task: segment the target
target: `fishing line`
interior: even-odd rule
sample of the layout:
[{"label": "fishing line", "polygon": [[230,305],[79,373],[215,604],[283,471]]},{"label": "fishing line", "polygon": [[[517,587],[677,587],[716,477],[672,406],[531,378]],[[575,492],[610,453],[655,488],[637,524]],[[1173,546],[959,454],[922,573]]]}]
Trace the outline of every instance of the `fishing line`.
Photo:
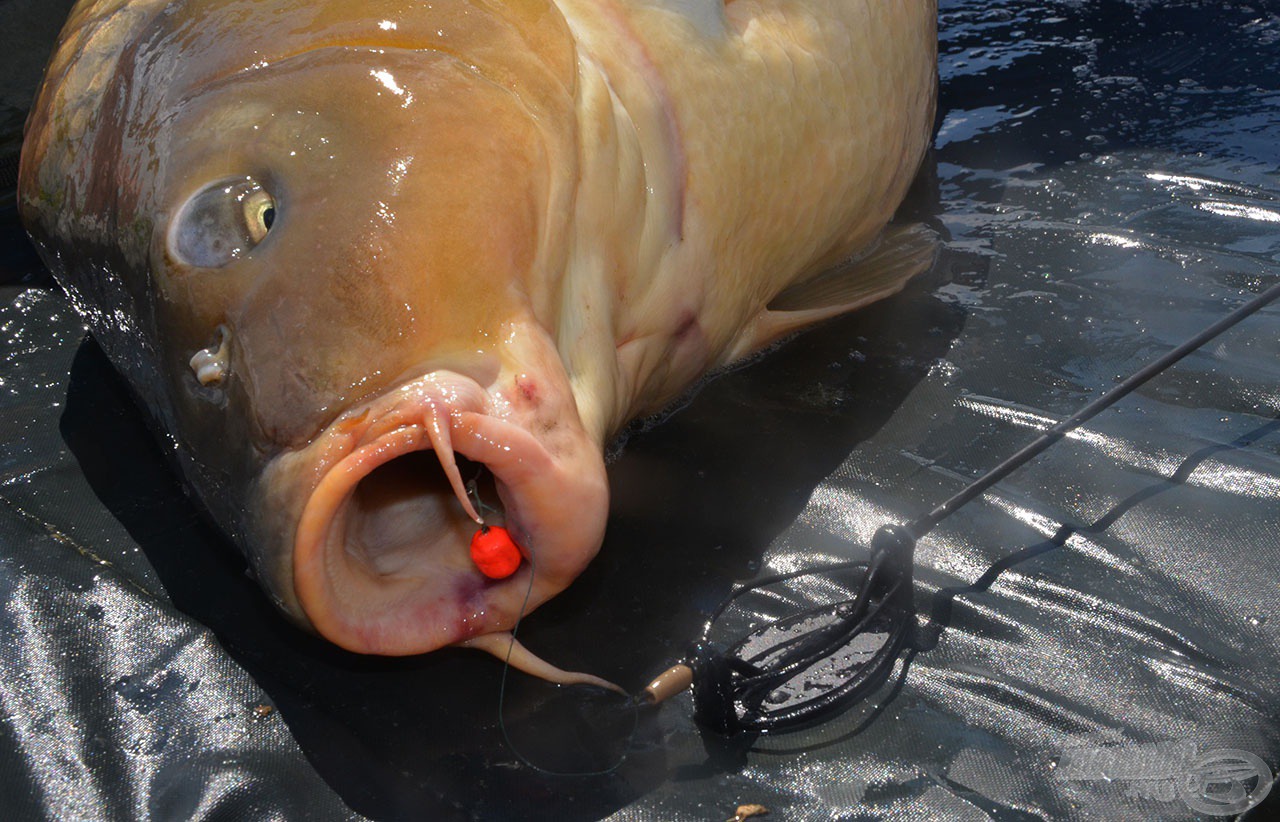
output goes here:
[{"label": "fishing line", "polygon": [[[531,553],[529,582],[504,663],[499,691],[498,718],[504,741],[522,764],[550,776],[597,776],[615,772],[625,761],[638,726],[640,706],[659,703],[692,688],[695,722],[723,736],[789,731],[813,724],[869,696],[886,682],[916,626],[913,575],[915,544],[942,521],[1089,420],[1217,336],[1280,297],[1278,282],[1104,393],[965,486],[958,493],[906,525],[884,524],[872,535],[869,560],[833,563],[764,577],[736,587],[709,616],[698,639],[683,658],[650,683],[637,698],[627,703],[632,723],[617,761],[604,769],[580,771],[556,770],[533,763],[513,742],[504,716],[510,661],[519,628],[531,598],[536,565]],[[835,584],[839,573],[859,571],[862,577],[844,598],[799,609],[772,620],[743,608],[753,626],[732,640],[717,641],[716,629],[746,597],[811,576]],[[478,477],[467,486],[478,502]],[[496,510],[480,503],[477,510]]]},{"label": "fishing line", "polygon": [[[525,765],[545,775],[564,777],[577,777],[606,775],[618,769],[626,760],[626,754],[638,726],[639,703],[633,699],[626,703],[631,715],[631,726],[625,737],[626,743],[623,747],[623,752],[613,764],[603,769],[579,771],[563,771],[545,767],[534,762],[521,751],[512,740],[505,718],[505,711],[508,677],[511,667],[511,659],[520,626],[527,612],[537,571],[536,561],[532,551],[524,552],[524,559],[529,564],[529,578],[518,615],[510,633],[510,640],[501,673],[497,708],[498,722],[503,739],[509,750]],[[485,503],[481,497],[479,486],[486,469],[480,465],[475,476],[466,483],[466,493],[483,519],[488,513],[501,514],[501,510]]]},{"label": "fishing line", "polygon": [[1240,322],[1280,296],[1279,282],[1154,361],[1145,366],[1099,397],[1047,430],[1039,437],[971,483],[954,496],[905,527],[914,539],[920,539],[953,512],[1060,440],[1067,434],[1211,340]]},{"label": "fishing line", "polygon": [[[654,680],[643,692],[651,703],[659,703],[686,689],[693,689],[695,721],[722,735],[792,730],[821,721],[827,714],[861,700],[880,687],[892,671],[909,632],[914,630],[913,576],[915,544],[942,521],[1089,420],[1203,345],[1280,297],[1279,282],[1134,373],[971,482],[952,497],[906,525],[885,524],[871,538],[870,559],[864,563],[836,563],[768,577],[740,586],[716,609],[706,623],[701,636],[685,657]],[[855,597],[810,608],[760,625],[728,644],[713,642],[713,630],[735,601],[768,587],[807,576],[823,576],[864,566],[866,571]]]},{"label": "fishing line", "polygon": [[626,704],[631,715],[631,726],[626,734],[622,752],[616,762],[606,768],[580,771],[557,770],[541,766],[523,754],[511,738],[505,719],[504,711],[507,688],[508,674],[511,669],[510,658],[516,641],[517,633],[529,603],[536,574],[536,564],[531,551],[527,558],[530,565],[529,580],[519,614],[511,631],[511,638],[501,673],[497,711],[499,726],[504,742],[512,753],[525,765],[545,775],[560,777],[579,777],[602,776],[612,773],[624,764],[639,722],[638,716],[640,704],[636,699],[628,700]]},{"label": "fishing line", "polygon": [[[537,571],[536,562],[530,551],[524,558],[529,564],[529,579],[517,618],[510,632],[510,640],[501,672],[497,711],[498,725],[504,741],[508,748],[524,765],[546,775],[557,776],[583,776],[604,775],[617,769],[625,760],[625,755],[611,767],[600,771],[576,772],[562,772],[540,766],[523,754],[511,739],[504,715],[508,677],[511,667],[510,659],[514,649],[519,628],[527,611]],[[484,502],[479,491],[479,484],[486,472],[485,466],[479,466],[475,475],[465,485],[466,492],[477,512],[484,518],[490,513],[501,514],[501,510]]]},{"label": "fishing line", "polygon": [[497,514],[502,513],[499,509],[484,503],[479,490],[479,484],[487,470],[481,464],[477,469],[475,476],[466,482],[465,491],[473,506],[483,519],[488,511]]}]

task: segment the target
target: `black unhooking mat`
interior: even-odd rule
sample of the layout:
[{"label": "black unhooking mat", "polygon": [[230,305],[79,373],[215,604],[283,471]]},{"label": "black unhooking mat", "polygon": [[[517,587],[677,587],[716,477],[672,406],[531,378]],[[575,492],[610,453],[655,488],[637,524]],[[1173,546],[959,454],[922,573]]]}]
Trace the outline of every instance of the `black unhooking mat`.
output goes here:
[{"label": "black unhooking mat", "polygon": [[[397,661],[349,656],[287,626],[244,575],[243,564],[184,498],[120,385],[30,251],[15,221],[12,171],[23,114],[67,1],[0,0],[0,604],[0,809],[5,819],[387,819],[726,820],[740,805],[761,804],[777,819],[1175,819],[1257,815],[1280,759],[1280,310],[1269,308],[1167,372],[971,504],[922,541],[916,560],[917,626],[892,676],[868,702],[804,732],[725,742],[698,734],[687,696],[632,718],[512,673],[499,726],[500,663],[457,650]],[[810,332],[753,364],[713,380],[667,420],[634,429],[611,468],[615,502],[605,549],[581,580],[521,625],[521,639],[549,659],[637,688],[680,652],[736,581],[834,559],[861,559],[877,525],[912,518],[1108,387],[1280,277],[1280,25],[1273,3],[948,0],[941,9],[941,107],[936,151],[906,210],[947,236],[940,263],[901,296]],[[515,752],[550,770],[616,766],[596,776],[549,776]],[[792,593],[816,600],[832,586],[812,579]]]}]

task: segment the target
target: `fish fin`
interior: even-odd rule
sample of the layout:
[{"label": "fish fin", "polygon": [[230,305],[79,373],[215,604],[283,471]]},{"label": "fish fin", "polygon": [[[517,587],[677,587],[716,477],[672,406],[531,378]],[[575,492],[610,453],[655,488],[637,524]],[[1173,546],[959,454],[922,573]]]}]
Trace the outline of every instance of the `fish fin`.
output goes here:
[{"label": "fish fin", "polygon": [[565,671],[538,657],[518,642],[510,632],[497,632],[473,637],[457,644],[462,647],[468,647],[487,652],[513,667],[530,675],[560,685],[586,684],[613,691],[626,696],[627,692],[616,684],[587,673]]},{"label": "fish fin", "polygon": [[876,245],[860,256],[825,270],[782,291],[746,325],[731,345],[721,362],[727,364],[747,356],[795,331],[895,294],[911,279],[927,270],[934,263],[939,245],[938,234],[922,223],[888,227]]}]

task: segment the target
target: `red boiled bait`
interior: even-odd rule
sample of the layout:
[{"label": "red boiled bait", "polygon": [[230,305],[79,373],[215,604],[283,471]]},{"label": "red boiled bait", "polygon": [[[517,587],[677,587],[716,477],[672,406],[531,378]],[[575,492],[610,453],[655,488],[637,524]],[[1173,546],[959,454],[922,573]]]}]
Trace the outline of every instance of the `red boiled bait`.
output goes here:
[{"label": "red boiled bait", "polygon": [[479,570],[488,578],[498,580],[509,578],[522,564],[522,552],[505,527],[484,525],[473,535],[470,546],[471,558]]}]

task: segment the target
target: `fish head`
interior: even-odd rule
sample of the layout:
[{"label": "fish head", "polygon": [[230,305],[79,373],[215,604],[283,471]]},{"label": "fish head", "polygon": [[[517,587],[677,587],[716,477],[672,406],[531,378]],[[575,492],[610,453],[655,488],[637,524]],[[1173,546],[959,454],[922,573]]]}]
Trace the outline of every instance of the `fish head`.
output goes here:
[{"label": "fish head", "polygon": [[[555,339],[574,157],[571,123],[574,59],[564,22],[544,0],[513,2],[247,2],[240,0],[177,3],[108,1],[80,4],[70,20],[28,125],[20,176],[20,207],[37,246],[88,325],[152,416],[196,496],[244,551],[269,594],[288,614],[348,650],[384,654],[419,653],[511,627],[518,616],[562,590],[598,551],[608,508],[600,439],[585,429]],[[480,518],[507,526],[526,559],[513,577],[489,580],[473,565],[467,546]]]}]

